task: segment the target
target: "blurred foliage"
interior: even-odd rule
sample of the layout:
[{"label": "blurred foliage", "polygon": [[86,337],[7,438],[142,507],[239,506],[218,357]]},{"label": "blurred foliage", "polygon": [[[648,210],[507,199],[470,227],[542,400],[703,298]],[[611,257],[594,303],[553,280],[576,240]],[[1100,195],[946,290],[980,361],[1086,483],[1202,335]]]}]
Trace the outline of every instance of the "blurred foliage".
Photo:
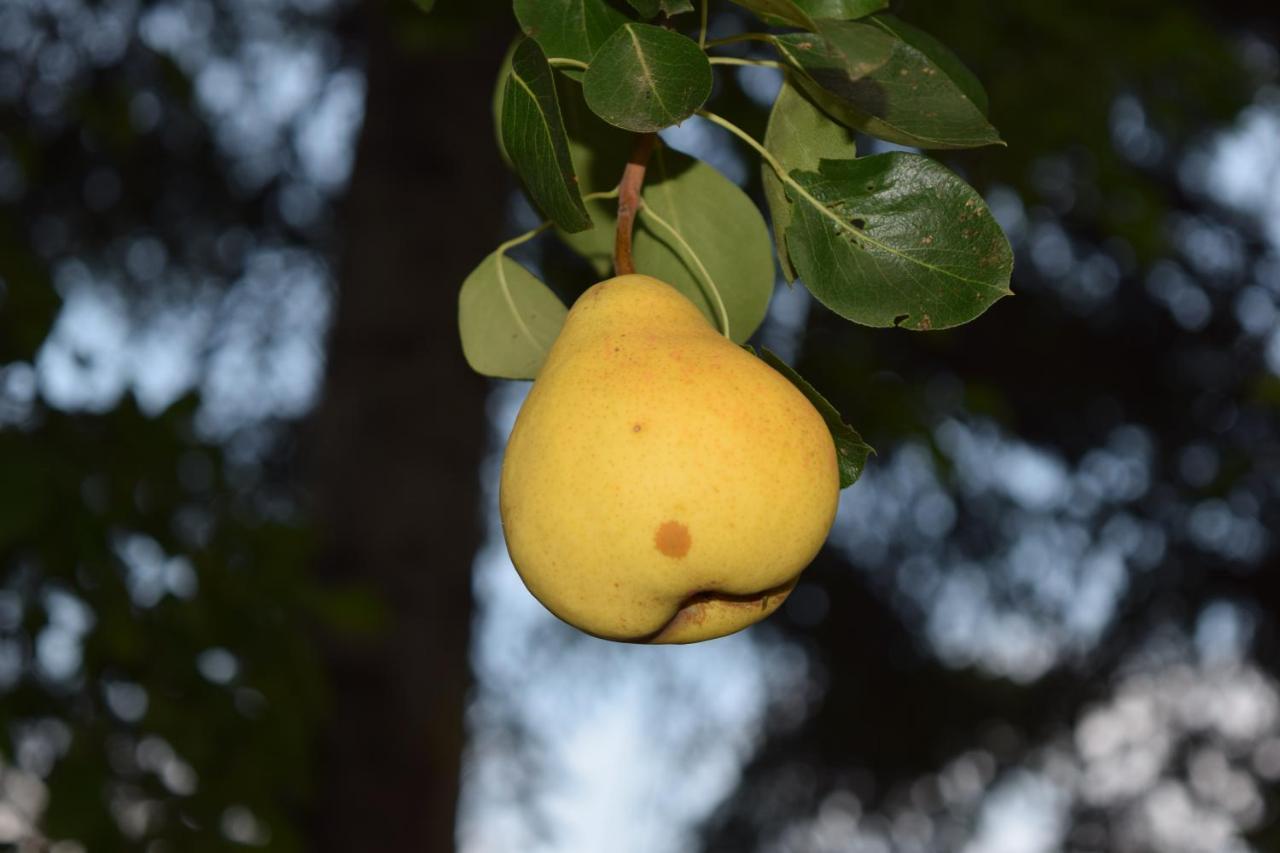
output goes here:
[{"label": "blurred foliage", "polygon": [[20,663],[6,678],[0,724],[17,754],[46,751],[52,796],[43,826],[50,837],[79,839],[95,850],[130,849],[143,840],[162,839],[183,850],[225,850],[219,831],[227,809],[239,805],[269,827],[272,849],[301,849],[288,818],[313,785],[307,770],[310,739],[325,705],[316,654],[306,637],[316,594],[304,575],[311,536],[293,521],[273,520],[232,484],[220,448],[191,438],[195,400],[188,398],[158,416],[145,416],[128,400],[104,415],[77,416],[43,409],[24,430],[0,433],[0,465],[6,486],[0,494],[3,642]]},{"label": "blurred foliage", "polygon": [[988,88],[993,109],[1009,148],[970,164],[976,180],[1008,183],[1026,193],[1027,201],[1044,199],[1043,187],[1034,185],[1046,157],[1066,157],[1079,190],[1069,210],[1055,209],[1071,226],[1087,230],[1091,237],[1116,236],[1128,242],[1141,262],[1149,262],[1165,247],[1163,217],[1171,200],[1166,170],[1144,168],[1162,160],[1167,167],[1177,151],[1143,151],[1135,140],[1116,145],[1117,97],[1135,98],[1153,129],[1175,146],[1216,125],[1231,120],[1251,96],[1255,82],[1242,66],[1236,41],[1250,30],[1243,16],[1228,27],[1215,27],[1212,8],[1196,3],[1167,3],[1138,0],[1117,5],[1097,2],[1066,4],[982,3],[959,15],[932,3],[904,1],[900,12],[945,35]]},{"label": "blurred foliage", "polygon": [[[227,128],[197,96],[199,61],[236,53],[252,40],[302,38],[335,25],[332,8],[260,7],[254,15],[232,4],[46,4],[32,0],[0,8],[0,608],[0,771],[47,795],[8,841],[73,839],[88,850],[225,850],[232,842],[285,851],[304,849],[297,821],[314,788],[314,739],[328,703],[314,632],[319,624],[365,633],[378,625],[379,610],[366,594],[319,587],[308,575],[315,548],[291,462],[296,437],[284,424],[247,424],[238,443],[212,439],[201,426],[199,395],[191,392],[160,409],[140,407],[130,392],[99,411],[63,411],[50,406],[36,387],[38,357],[75,273],[103,291],[123,295],[134,331],[167,314],[193,318],[231,290],[257,247],[311,245],[331,234],[327,208],[308,218],[288,214],[287,191],[302,180],[295,150],[265,147],[283,162],[256,165],[227,141]],[[336,41],[325,60],[341,66],[345,53]],[[189,38],[180,48],[164,42],[164,35]]]}]

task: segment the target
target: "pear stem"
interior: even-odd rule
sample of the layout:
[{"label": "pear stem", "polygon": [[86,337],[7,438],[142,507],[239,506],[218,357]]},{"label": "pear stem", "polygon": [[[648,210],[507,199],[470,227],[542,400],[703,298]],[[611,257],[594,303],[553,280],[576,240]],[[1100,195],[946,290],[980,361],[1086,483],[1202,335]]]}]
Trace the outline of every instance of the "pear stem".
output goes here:
[{"label": "pear stem", "polygon": [[642,204],[641,212],[655,223],[659,225],[673,237],[700,273],[714,299],[720,319],[722,332],[725,338],[730,338],[730,322],[725,305],[720,292],[709,272],[697,254],[676,228],[655,212],[651,205]]},{"label": "pear stem", "polygon": [[614,256],[615,275],[635,274],[636,270],[632,253],[632,240],[635,217],[641,205],[641,191],[649,159],[657,139],[654,133],[636,134],[633,148],[618,188],[619,197]]}]

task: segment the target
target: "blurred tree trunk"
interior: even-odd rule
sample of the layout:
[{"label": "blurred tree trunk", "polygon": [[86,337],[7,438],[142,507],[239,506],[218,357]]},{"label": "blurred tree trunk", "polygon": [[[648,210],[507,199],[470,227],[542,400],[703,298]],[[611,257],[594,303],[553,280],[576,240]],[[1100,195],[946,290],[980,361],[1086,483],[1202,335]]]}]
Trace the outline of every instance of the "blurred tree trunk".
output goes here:
[{"label": "blurred tree trunk", "polygon": [[367,1],[361,11],[367,74],[366,113],[345,210],[340,290],[330,345],[326,398],[316,417],[313,468],[324,550],[319,566],[327,578],[373,585],[389,604],[393,623],[385,634],[369,642],[332,641],[325,648],[335,696],[332,717],[322,743],[310,848],[319,851],[443,851],[453,849],[464,709],[470,678],[471,565],[482,536],[478,470],[485,444],[484,383],[464,365],[456,330],[456,293],[463,278],[497,243],[506,178],[492,141],[489,96],[507,36],[506,27],[471,28],[483,44],[456,37],[457,19],[424,18],[408,3]]}]

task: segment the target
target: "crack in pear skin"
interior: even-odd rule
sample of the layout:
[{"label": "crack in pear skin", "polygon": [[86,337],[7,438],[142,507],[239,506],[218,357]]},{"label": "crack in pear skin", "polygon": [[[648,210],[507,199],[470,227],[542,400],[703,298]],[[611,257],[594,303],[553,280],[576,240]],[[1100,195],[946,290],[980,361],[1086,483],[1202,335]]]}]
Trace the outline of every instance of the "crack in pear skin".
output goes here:
[{"label": "crack in pear skin", "polygon": [[[798,577],[781,584],[756,593],[734,594],[715,591],[699,591],[692,594],[683,601],[666,624],[656,631],[624,642],[651,644],[669,643],[684,627],[701,625],[708,617],[708,610],[714,606],[715,610],[730,608],[739,611],[754,611],[766,614],[777,608],[789,594],[798,581]],[[757,617],[726,633],[733,633],[759,621]]]}]

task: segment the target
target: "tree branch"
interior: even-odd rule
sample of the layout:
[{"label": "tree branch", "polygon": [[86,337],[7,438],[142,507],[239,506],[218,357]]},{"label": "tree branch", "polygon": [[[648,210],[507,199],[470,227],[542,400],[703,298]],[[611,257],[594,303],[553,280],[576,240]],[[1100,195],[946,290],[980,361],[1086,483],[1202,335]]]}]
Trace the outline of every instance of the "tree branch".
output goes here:
[{"label": "tree branch", "polygon": [[642,203],[641,193],[648,162],[656,140],[656,133],[643,133],[636,136],[633,148],[619,185],[619,197],[614,257],[615,275],[635,274],[634,260],[632,253],[632,240],[634,221]]}]

